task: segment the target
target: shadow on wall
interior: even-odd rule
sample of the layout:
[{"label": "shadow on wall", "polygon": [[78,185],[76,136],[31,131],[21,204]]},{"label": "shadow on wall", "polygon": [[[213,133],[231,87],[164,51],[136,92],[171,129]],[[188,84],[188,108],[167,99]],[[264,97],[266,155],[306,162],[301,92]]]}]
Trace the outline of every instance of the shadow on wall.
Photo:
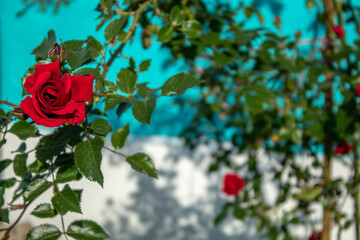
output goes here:
[{"label": "shadow on wall", "polygon": [[[159,180],[153,180],[136,173],[131,173],[131,178],[136,178],[138,189],[129,196],[131,204],[109,198],[103,212],[102,225],[113,240],[163,240],[167,239],[178,240],[236,240],[240,239],[247,240],[261,240],[254,228],[254,221],[239,222],[231,217],[223,222],[218,228],[213,225],[213,220],[220,211],[226,200],[219,191],[218,177],[204,175],[209,162],[208,153],[196,153],[192,154],[179,147],[179,141],[169,143],[168,148],[172,150],[163,157],[163,161],[159,166]],[[134,141],[127,144],[127,151],[132,152],[139,151],[139,142]],[[120,163],[115,159],[109,159],[114,167],[126,167],[121,165],[127,163]],[[201,180],[200,172],[207,187],[200,189],[197,182]],[[183,204],[181,200],[192,200],[191,204]],[[159,186],[159,181],[164,182],[163,186]],[[193,158],[196,162],[188,164]],[[183,176],[186,171],[188,177]]]}]

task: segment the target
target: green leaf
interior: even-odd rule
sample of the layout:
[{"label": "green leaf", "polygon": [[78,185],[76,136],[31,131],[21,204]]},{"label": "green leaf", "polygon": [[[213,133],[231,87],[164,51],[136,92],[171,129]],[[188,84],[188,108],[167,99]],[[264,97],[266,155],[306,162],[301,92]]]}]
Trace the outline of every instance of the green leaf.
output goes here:
[{"label": "green leaf", "polygon": [[46,190],[51,186],[51,182],[49,182],[44,179],[39,178],[30,183],[30,184],[26,189],[23,195],[24,199],[26,202],[34,200],[36,197]]},{"label": "green leaf", "polygon": [[22,140],[24,140],[30,137],[34,137],[38,136],[37,129],[35,126],[23,120],[21,120],[13,125],[9,131],[10,132],[14,134]]},{"label": "green leaf", "polygon": [[139,67],[139,71],[142,72],[147,70],[150,66],[151,60],[149,59],[147,60],[145,60],[140,63]]},{"label": "green leaf", "polygon": [[55,195],[51,200],[52,203],[54,207],[59,214],[64,215],[69,211],[74,212],[81,213],[80,204],[77,193],[70,189],[69,185],[65,185],[64,189],[60,192]]},{"label": "green leaf", "polygon": [[154,89],[148,88],[146,83],[141,83],[143,84],[138,84],[138,93],[141,97],[146,99],[147,98],[151,97],[161,88],[156,88]]},{"label": "green leaf", "polygon": [[13,153],[17,153],[15,152],[24,153],[26,149],[26,143],[24,142],[22,142],[18,148],[17,150],[10,152]]},{"label": "green leaf", "polygon": [[165,26],[161,28],[158,33],[157,40],[158,41],[165,43],[170,41],[172,39],[173,35],[174,32],[172,28],[168,26]]},{"label": "green leaf", "polygon": [[86,47],[81,48],[77,50],[68,50],[67,53],[67,61],[70,67],[75,70],[76,69],[83,65],[85,62],[91,59],[91,47],[88,45],[86,45]]},{"label": "green leaf", "polygon": [[122,148],[125,144],[127,140],[127,138],[129,134],[129,124],[126,125],[118,129],[112,134],[111,141],[114,148],[118,149]]},{"label": "green leaf", "polygon": [[51,218],[57,215],[57,212],[52,208],[51,204],[47,203],[41,203],[43,204],[39,204],[30,214],[40,218]]},{"label": "green leaf", "polygon": [[122,92],[129,94],[133,93],[136,89],[136,75],[131,70],[127,69],[122,69],[118,75],[117,76],[117,85]]},{"label": "green leaf", "polygon": [[42,137],[38,143],[36,147],[36,158],[44,163],[47,160],[52,160],[53,157],[56,156],[65,151],[65,149],[68,144],[75,145],[73,142],[77,143],[80,137],[80,133],[84,130],[80,126],[74,125],[68,125],[59,128],[55,130],[52,134]]},{"label": "green leaf", "polygon": [[110,132],[112,131],[112,127],[107,120],[106,120],[102,118],[97,118],[93,120],[90,125],[90,129],[96,134],[98,135],[105,136]]},{"label": "green leaf", "polygon": [[103,54],[103,45],[97,40],[91,36],[89,36],[86,41],[90,49],[90,54],[91,58],[95,58]]},{"label": "green leaf", "polygon": [[114,42],[115,38],[119,33],[121,30],[127,19],[127,15],[124,15],[119,18],[115,19],[109,23],[104,32],[106,41],[109,43],[110,43]]},{"label": "green leaf", "polygon": [[185,22],[184,22],[182,26],[182,30],[184,34],[185,34],[191,38],[197,38],[201,36],[201,33],[202,27],[201,23],[195,20],[190,20]]},{"label": "green leaf", "polygon": [[76,145],[75,152],[75,161],[78,168],[83,175],[90,180],[98,182],[103,187],[103,175],[101,171],[101,161],[102,159],[101,150],[104,144],[104,142],[100,138],[96,138],[89,141],[81,142]]},{"label": "green leaf", "polygon": [[124,102],[128,102],[128,100],[125,96],[119,95],[108,95],[110,96],[106,96],[105,101],[105,111],[107,111],[113,109],[119,104]]},{"label": "green leaf", "polygon": [[32,53],[36,55],[37,58],[43,59],[47,59],[48,57],[48,52],[53,46],[56,41],[56,36],[54,31],[53,30],[49,30],[51,31],[48,31],[48,36],[47,38],[45,37],[41,44],[35,48],[32,52]]},{"label": "green leaf", "polygon": [[1,160],[0,163],[0,173],[12,163],[12,160],[8,159],[4,159],[6,160]]},{"label": "green leaf", "polygon": [[303,188],[301,189],[301,193],[298,195],[294,196],[294,198],[300,200],[309,201],[309,202],[314,200],[322,193],[322,189],[319,187],[315,187],[311,188]]},{"label": "green leaf", "polygon": [[15,156],[13,164],[13,168],[15,175],[20,177],[23,178],[25,177],[26,171],[26,165],[27,155],[25,154],[19,154]]},{"label": "green leaf", "polygon": [[37,159],[37,161],[36,159],[33,163],[32,162],[29,166],[27,170],[28,172],[35,173],[40,173],[44,172],[48,169],[49,165],[48,164]]},{"label": "green leaf", "polygon": [[68,50],[77,50],[79,49],[84,45],[85,41],[81,40],[69,40],[71,41],[66,41],[63,43],[67,51]]},{"label": "green leaf", "polygon": [[101,77],[100,70],[99,68],[80,68],[82,69],[78,69],[75,73],[75,75],[80,75],[87,76],[94,75],[95,80],[96,79],[99,79]]},{"label": "green leaf", "polygon": [[4,198],[5,188],[4,187],[0,187],[0,207],[2,207],[4,203]]},{"label": "green leaf", "polygon": [[187,72],[183,72],[183,73],[176,74],[176,75],[168,79],[162,87],[161,86],[162,91],[162,95],[166,95],[170,93],[182,94],[184,92],[189,88],[195,87],[195,86],[199,85],[202,81],[196,78],[191,74]]},{"label": "green leaf", "polygon": [[77,240],[101,240],[109,238],[108,234],[97,224],[95,222],[87,220],[80,220],[74,222],[70,224],[67,230],[67,234],[71,237]]},{"label": "green leaf", "polygon": [[132,109],[132,112],[136,120],[137,120],[142,123],[146,123],[150,125],[150,123],[151,117],[156,105],[156,100],[155,98],[144,101],[139,101],[135,103]]},{"label": "green leaf", "polygon": [[181,10],[179,6],[177,6],[177,5],[173,7],[170,14],[170,19],[172,23],[172,24],[176,26],[181,24],[184,20],[185,22],[186,17],[185,13]]},{"label": "green leaf", "polygon": [[58,156],[55,160],[54,165],[58,167],[69,166],[75,165],[75,158],[73,153],[65,153],[63,154]]},{"label": "green leaf", "polygon": [[4,222],[9,223],[9,210],[7,209],[3,209],[5,210],[0,210],[0,222]]},{"label": "green leaf", "polygon": [[10,178],[8,179],[0,179],[0,187],[9,188],[13,187],[17,181],[16,178]]},{"label": "green leaf", "polygon": [[134,170],[153,178],[158,178],[157,171],[151,158],[147,155],[143,153],[137,153],[131,156],[126,159],[127,161],[131,166]]},{"label": "green leaf", "polygon": [[59,229],[55,226],[51,224],[42,224],[31,229],[27,236],[26,240],[55,240],[59,238],[62,234]]},{"label": "green leaf", "polygon": [[105,80],[104,83],[105,81],[105,85],[109,90],[109,91],[113,92],[117,92],[118,88],[117,87],[113,82]]},{"label": "green leaf", "polygon": [[56,175],[56,182],[59,183],[63,183],[71,181],[75,181],[80,180],[82,175],[81,175],[76,166],[64,166],[59,169]]}]

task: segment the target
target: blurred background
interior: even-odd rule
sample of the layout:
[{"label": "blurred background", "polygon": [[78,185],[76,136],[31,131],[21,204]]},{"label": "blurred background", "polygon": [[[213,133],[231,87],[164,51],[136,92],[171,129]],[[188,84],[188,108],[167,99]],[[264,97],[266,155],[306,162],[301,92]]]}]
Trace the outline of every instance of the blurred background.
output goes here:
[{"label": "blurred background", "polygon": [[[159,171],[159,180],[153,180],[132,171],[129,166],[115,155],[106,153],[102,166],[105,178],[103,190],[95,183],[83,180],[76,184],[84,189],[82,206],[83,216],[70,213],[65,216],[65,221],[70,223],[73,219],[82,218],[94,219],[103,226],[113,240],[169,239],[180,240],[203,240],[262,239],[261,235],[256,233],[254,223],[250,220],[243,222],[235,221],[231,217],[215,228],[213,221],[228,198],[221,193],[223,175],[229,170],[225,168],[216,173],[209,174],[207,170],[210,163],[211,147],[201,146],[194,152],[190,152],[178,136],[189,123],[194,110],[190,108],[171,107],[173,99],[161,99],[153,115],[151,126],[139,123],[127,112],[119,119],[111,117],[114,130],[130,121],[131,135],[130,140],[124,151],[126,153],[141,151],[148,153],[153,159]],[[31,52],[42,40],[50,29],[54,29],[58,38],[64,41],[75,39],[86,39],[90,34],[100,41],[105,42],[102,31],[96,32],[97,14],[95,10],[98,0],[69,0],[69,6],[61,6],[55,14],[51,3],[44,12],[37,5],[23,11],[25,6],[21,0],[0,0],[0,98],[15,103],[21,102],[21,78],[35,59]],[[302,38],[305,39],[323,35],[325,30],[315,23],[317,17],[315,13],[307,10],[303,0],[288,1],[284,0],[250,0],[242,2],[251,3],[264,14],[266,27],[275,29],[272,20],[276,14],[283,19],[282,30],[283,35],[293,34],[299,29],[302,33]],[[134,58],[137,64],[146,59],[151,59],[151,68],[139,76],[139,82],[149,82],[151,87],[159,86],[172,75],[187,70],[185,64],[178,62],[173,65],[166,64],[171,55],[167,50],[161,48],[161,43],[154,40],[151,48],[144,50],[141,46],[140,31],[137,31],[133,40],[124,51],[124,55]],[[108,75],[110,80],[115,81],[117,72],[129,63],[118,58]],[[1,153],[2,158],[13,155],[11,152],[20,144],[14,136],[9,136],[10,146]],[[270,180],[262,188],[271,201],[276,189]],[[26,224],[35,226],[42,220],[28,215],[24,219],[24,230]],[[181,98],[197,99],[197,89],[186,92]],[[246,22],[249,27],[255,27],[261,25],[255,17]],[[354,239],[351,227],[348,232],[343,232],[343,239]],[[339,176],[348,174],[339,166],[333,167]],[[352,29],[347,29],[349,42],[353,40]],[[351,213],[352,203],[345,202],[345,207]],[[216,1],[202,1],[211,8]],[[39,202],[50,199],[50,194],[41,198]],[[28,144],[36,144],[37,139],[31,139]],[[240,1],[231,0],[235,7]],[[240,163],[244,157],[239,155],[237,159]],[[59,219],[54,219],[54,224],[60,224]],[[320,225],[320,215],[316,222]],[[304,235],[300,229],[299,236]],[[23,16],[18,16],[20,11]]]}]

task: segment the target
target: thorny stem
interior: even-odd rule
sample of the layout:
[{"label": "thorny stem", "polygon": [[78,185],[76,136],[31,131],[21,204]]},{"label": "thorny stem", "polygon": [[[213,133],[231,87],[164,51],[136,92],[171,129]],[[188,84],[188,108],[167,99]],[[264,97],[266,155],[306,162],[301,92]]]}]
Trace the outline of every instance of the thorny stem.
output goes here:
[{"label": "thorny stem", "polygon": [[10,236],[10,233],[12,230],[18,223],[24,214],[28,206],[30,205],[31,201],[27,203],[23,209],[21,213],[13,224],[9,227],[5,229],[0,229],[0,231],[2,231],[6,230],[5,234],[4,235],[1,240],[8,240]]},{"label": "thorny stem", "polygon": [[0,100],[0,104],[4,104],[12,107],[18,107],[20,106],[13,103],[9,102],[6,100]]},{"label": "thorny stem", "polygon": [[132,36],[134,32],[137,25],[137,23],[140,17],[140,15],[145,9],[152,1],[153,0],[149,0],[141,5],[140,6],[136,11],[131,13],[131,16],[132,14],[134,18],[132,23],[127,34],[121,44],[115,51],[111,56],[104,67],[103,74],[103,76],[106,76],[109,69],[112,64],[118,56],[122,51],[126,44]]}]

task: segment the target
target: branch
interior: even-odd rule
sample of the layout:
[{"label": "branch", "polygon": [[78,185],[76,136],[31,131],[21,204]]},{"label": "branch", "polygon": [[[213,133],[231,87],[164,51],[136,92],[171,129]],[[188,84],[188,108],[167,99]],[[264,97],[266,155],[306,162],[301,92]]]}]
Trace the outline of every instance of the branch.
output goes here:
[{"label": "branch", "polygon": [[115,51],[111,56],[111,58],[109,59],[104,67],[104,70],[102,75],[105,77],[110,67],[114,61],[122,51],[126,44],[132,36],[134,32],[141,13],[142,13],[147,6],[153,1],[151,0],[150,0],[140,5],[140,6],[133,14],[134,18],[129,30],[127,34],[121,44]]},{"label": "branch", "polygon": [[6,100],[0,100],[0,104],[3,104],[8,105],[12,107],[18,107],[20,106],[9,102]]},{"label": "branch", "polygon": [[[18,218],[16,220],[10,227],[6,228],[6,232],[5,233],[1,240],[8,240],[10,236],[10,233],[12,230],[18,223],[24,214],[27,208],[30,204],[32,202],[30,202],[26,204]],[[0,231],[5,230],[5,229],[0,229]]]},{"label": "branch", "polygon": [[108,150],[109,151],[119,155],[125,158],[128,158],[128,156],[122,153],[118,152],[115,150],[109,148],[105,146],[104,145],[104,149]]}]

